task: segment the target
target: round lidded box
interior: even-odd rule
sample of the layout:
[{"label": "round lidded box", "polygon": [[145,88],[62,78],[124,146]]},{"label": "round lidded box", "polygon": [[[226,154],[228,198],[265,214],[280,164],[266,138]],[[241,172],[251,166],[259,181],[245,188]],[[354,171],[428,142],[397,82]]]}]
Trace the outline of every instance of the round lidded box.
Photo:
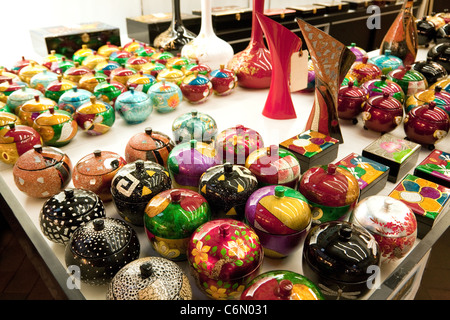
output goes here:
[{"label": "round lidded box", "polygon": [[4,127],[0,129],[0,151],[1,155],[0,160],[5,163],[10,164],[14,164],[22,154],[32,149],[35,145],[39,145],[43,144],[42,139],[37,131],[31,127],[24,125],[17,125],[13,123],[8,124],[10,125]]},{"label": "round lidded box", "polygon": [[41,114],[47,111],[52,108],[58,109],[57,103],[50,99],[45,97],[35,96],[34,99],[29,100],[25,102],[15,110],[20,119],[21,123],[32,127],[36,118]]},{"label": "round lidded box", "polygon": [[246,283],[258,275],[263,258],[263,252],[257,235],[250,227],[242,222],[231,219],[216,219],[208,222],[199,227],[192,235],[188,247],[188,260],[191,271],[198,287],[205,295],[213,299],[219,300],[232,299],[239,299]]},{"label": "round lidded box", "polygon": [[186,252],[191,235],[195,232],[197,228],[211,219],[211,211],[208,203],[203,196],[194,191],[187,189],[169,189],[158,194],[149,201],[145,209],[144,220],[145,231],[150,242],[154,250],[163,257],[175,261],[187,260]]},{"label": "round lidded box", "polygon": [[246,203],[251,194],[258,189],[258,182],[256,177],[250,170],[243,166],[226,163],[222,165],[217,165],[207,169],[200,179],[199,186],[199,193],[207,200],[211,207],[212,211],[213,218],[232,218],[240,221],[244,220]]},{"label": "round lidded box", "polygon": [[39,96],[40,98],[44,97],[44,94],[40,91],[36,89],[31,88],[24,86],[22,86],[22,88],[14,91],[7,96],[7,104],[10,108],[12,113],[18,114],[18,110],[16,111],[21,105],[30,100],[36,98],[34,97]]},{"label": "round lidded box", "polygon": [[182,114],[175,119],[172,124],[172,129],[174,140],[177,144],[180,143],[189,141],[193,139],[206,143],[214,141],[218,132],[216,121],[210,116],[204,113],[195,110],[190,112]]},{"label": "round lidded box", "polygon": [[245,211],[245,216],[246,220],[258,236],[266,256],[274,258],[279,258],[286,257],[299,247],[311,226],[312,220],[311,210],[308,202],[304,196],[299,192],[289,187],[272,185],[260,188],[253,193],[249,198],[246,204]]},{"label": "round lidded box", "polygon": [[405,101],[405,95],[402,89],[398,83],[391,81],[393,80],[388,80],[386,75],[382,75],[380,79],[376,79],[370,80],[362,84],[361,89],[364,89],[368,95],[368,98],[379,95],[383,95],[385,93],[389,93],[389,95],[398,100],[402,105]]},{"label": "round lidded box", "polygon": [[160,82],[157,82],[149,88],[147,93],[149,96],[156,111],[163,113],[167,113],[175,110],[181,102],[183,98],[183,95],[180,88],[177,84],[164,80]]},{"label": "round lidded box", "polygon": [[140,250],[140,244],[136,232],[127,224],[123,220],[107,217],[95,219],[85,223],[75,230],[65,248],[65,262],[67,267],[74,265],[80,268],[81,281],[93,285],[103,285],[109,282],[119,270],[132,261],[139,258]]},{"label": "round lidded box", "polygon": [[288,270],[272,270],[259,275],[248,283],[241,295],[241,300],[325,300],[319,288],[311,281],[302,275]]},{"label": "round lidded box", "polygon": [[340,87],[338,95],[338,118],[346,120],[353,120],[353,123],[357,123],[356,117],[361,113],[364,102],[367,100],[368,96],[367,92],[361,88],[354,85],[353,81],[349,81],[348,84]]},{"label": "round lidded box", "polygon": [[62,110],[56,110],[52,107],[47,111],[42,113],[34,120],[33,127],[40,135],[45,145],[57,147],[61,147],[68,144],[76,136],[78,128],[77,123],[69,112]]},{"label": "round lidded box", "polygon": [[141,91],[135,90],[132,86],[129,90],[122,93],[118,96],[115,102],[115,109],[124,120],[129,124],[136,124],[141,123],[147,119],[151,115],[153,108],[151,101],[147,94]]},{"label": "round lidded box", "polygon": [[312,207],[312,211],[314,222],[324,222],[334,220],[346,220],[349,214],[356,204],[359,198],[360,192],[358,182],[354,176],[349,171],[334,164],[311,167],[302,175],[298,189],[305,197],[309,202]]},{"label": "round lidded box", "polygon": [[450,92],[444,91],[443,92],[442,87],[438,86],[434,86],[432,89],[428,89],[418,92],[407,99],[405,105],[405,109],[406,113],[407,113],[416,107],[424,104],[428,104],[434,102],[436,106],[442,109],[450,115]]},{"label": "round lidded box", "polygon": [[395,82],[400,85],[406,97],[413,95],[418,92],[425,90],[428,86],[426,78],[419,72],[411,68],[408,64],[407,66],[402,66],[394,70],[390,71],[387,75],[387,79]]},{"label": "round lidded box", "polygon": [[[377,242],[373,236],[363,228],[344,221],[329,221],[313,227],[309,232],[304,242],[302,258],[302,269],[305,276],[318,286],[325,298],[330,300],[337,299],[351,300],[360,298],[370,290],[371,285],[374,272],[379,272],[380,258],[380,249]],[[350,251],[345,248],[352,248]]]},{"label": "round lidded box", "polygon": [[66,245],[69,241],[72,234],[80,225],[94,219],[106,216],[105,208],[102,201],[96,194],[91,191],[82,189],[70,188],[62,191],[54,195],[46,201],[41,209],[39,217],[40,227],[42,232],[50,241]]},{"label": "round lidded box", "polygon": [[368,62],[375,65],[381,69],[383,75],[385,75],[391,71],[403,66],[403,60],[398,57],[394,55],[392,55],[390,50],[385,50],[384,53],[374,57],[369,58]]},{"label": "round lidded box", "polygon": [[14,181],[19,190],[31,197],[40,198],[48,198],[64,189],[70,182],[72,175],[72,164],[70,159],[62,150],[52,147],[43,147],[40,145],[35,145],[34,147],[21,155],[14,165],[13,170]]},{"label": "round lidded box", "polygon": [[364,125],[364,129],[369,129],[378,132],[385,133],[393,131],[401,123],[403,119],[404,112],[402,103],[385,92],[382,96],[374,96],[368,99],[364,106],[362,116]]},{"label": "round lidded box", "polygon": [[175,263],[167,259],[159,257],[143,257],[135,260],[129,263],[119,270],[110,282],[107,293],[107,300],[192,300],[192,289],[189,280],[181,268]]},{"label": "round lidded box", "polygon": [[108,151],[95,150],[94,152],[87,155],[78,161],[74,168],[73,177],[73,185],[77,188],[83,188],[95,192],[104,202],[112,200],[111,187],[111,183],[117,171],[127,163],[121,156],[114,152]]},{"label": "round lidded box", "polygon": [[348,72],[349,76],[354,76],[357,80],[359,86],[365,82],[373,79],[377,79],[381,77],[382,73],[381,69],[376,65],[368,62],[368,57],[363,57],[362,61],[354,63]]},{"label": "round lidded box", "polygon": [[380,248],[381,261],[384,262],[394,261],[404,257],[411,251],[416,240],[417,234],[417,222],[414,214],[408,206],[401,201],[387,196],[374,195],[366,198],[359,203],[353,211],[350,220],[353,224],[361,226],[371,233],[378,243]]},{"label": "round lidded box", "polygon": [[189,102],[193,104],[200,104],[206,102],[213,92],[213,87],[211,82],[208,77],[194,72],[184,77],[179,85],[184,99]]},{"label": "round lidded box", "polygon": [[75,113],[74,118],[81,129],[90,135],[100,135],[108,132],[111,128],[115,121],[115,110],[109,103],[96,99],[95,96],[91,96],[89,101],[77,108]]},{"label": "round lidded box", "polygon": [[111,192],[113,201],[116,208],[121,217],[134,225],[142,226],[146,207],[149,201],[160,192],[167,190],[171,188],[171,180],[167,171],[160,165],[152,161],[137,160],[134,162],[128,163],[119,169],[114,176],[111,183]]},{"label": "round lidded box", "polygon": [[260,186],[273,185],[284,185],[292,188],[296,188],[298,183],[301,171],[299,162],[293,153],[284,148],[280,148],[276,145],[272,145],[268,147],[258,149],[250,153],[246,160],[245,165],[257,178]]},{"label": "round lidded box", "polygon": [[72,114],[74,114],[77,108],[86,103],[90,101],[90,98],[93,94],[87,90],[75,88],[66,92],[62,94],[58,101],[58,107],[60,110],[64,110]]},{"label": "round lidded box", "polygon": [[144,132],[137,133],[130,138],[125,149],[125,158],[127,162],[132,162],[137,160],[152,161],[157,163],[167,168],[167,160],[171,151],[176,146],[169,136],[163,133],[153,130],[149,127],[146,127]]}]

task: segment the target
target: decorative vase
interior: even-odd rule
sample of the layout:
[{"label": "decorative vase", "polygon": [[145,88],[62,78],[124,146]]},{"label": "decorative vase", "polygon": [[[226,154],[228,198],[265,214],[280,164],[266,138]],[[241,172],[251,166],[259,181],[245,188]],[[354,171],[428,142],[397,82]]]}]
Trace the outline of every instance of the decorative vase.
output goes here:
[{"label": "decorative vase", "polygon": [[[315,74],[315,97],[313,107],[306,125],[306,130],[313,130],[330,136],[338,140],[343,144],[343,139],[339,124],[337,108],[338,98],[338,92],[341,84],[356,58],[350,49],[327,34],[302,20],[296,19],[301,30],[308,48],[314,66]],[[331,68],[328,66],[335,66]]]},{"label": "decorative vase", "polygon": [[290,74],[290,63],[292,54],[300,50],[302,45],[302,40],[285,27],[260,13],[255,13],[260,23],[267,40],[272,60],[272,73],[270,89],[262,114],[268,118],[277,119],[291,119],[296,118],[296,114],[291,97],[289,84]]},{"label": "decorative vase", "polygon": [[180,0],[172,0],[172,18],[171,23],[168,29],[157,36],[154,41],[153,46],[159,49],[163,49],[172,53],[180,53],[183,46],[190,42],[191,40],[195,39],[196,35],[192,32],[186,29],[182,21],[181,17],[180,4]]},{"label": "decorative vase", "polygon": [[413,10],[414,0],[405,0],[399,13],[383,39],[380,48],[380,54],[384,54],[385,50],[390,50],[391,54],[398,57],[403,61],[404,65],[409,65],[414,63],[418,49],[418,37],[417,28],[413,14]]},{"label": "decorative vase", "polygon": [[271,83],[272,67],[270,51],[266,48],[263,37],[263,32],[257,18],[256,13],[263,13],[264,9],[264,0],[253,0],[252,23],[251,39],[246,49],[234,55],[232,59],[228,63],[227,68],[234,70],[238,79],[238,85],[242,87],[253,89],[269,88]]},{"label": "decorative vase", "polygon": [[206,64],[213,70],[219,68],[221,64],[226,65],[233,56],[234,54],[233,47],[225,41],[219,38],[215,33],[212,25],[211,6],[211,0],[201,0],[201,27],[198,36],[184,46],[181,51],[181,55],[199,63]]}]

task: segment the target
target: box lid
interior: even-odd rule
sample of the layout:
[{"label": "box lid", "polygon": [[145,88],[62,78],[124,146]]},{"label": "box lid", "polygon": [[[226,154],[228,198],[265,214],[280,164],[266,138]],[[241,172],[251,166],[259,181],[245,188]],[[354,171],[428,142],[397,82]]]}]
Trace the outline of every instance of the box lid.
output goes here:
[{"label": "box lid", "polygon": [[435,149],[414,169],[430,175],[437,178],[442,179],[450,183],[450,154],[439,150]]},{"label": "box lid", "polygon": [[407,162],[414,153],[420,150],[421,146],[419,144],[399,138],[391,134],[386,133],[366,147],[364,151],[374,154],[378,156],[397,163],[400,164]]},{"label": "box lid", "polygon": [[303,133],[302,133],[280,143],[280,147],[281,146],[289,150],[294,152],[307,158],[311,158],[317,155],[322,152],[326,151],[332,147],[339,144],[339,140],[336,139],[319,132],[309,130]]}]

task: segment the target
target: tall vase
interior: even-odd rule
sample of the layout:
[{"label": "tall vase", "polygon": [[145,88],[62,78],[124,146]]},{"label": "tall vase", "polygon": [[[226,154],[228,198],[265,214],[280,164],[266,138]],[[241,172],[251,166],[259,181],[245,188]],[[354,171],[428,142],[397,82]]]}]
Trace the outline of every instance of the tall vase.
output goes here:
[{"label": "tall vase", "polygon": [[412,65],[415,61],[418,49],[418,37],[417,28],[413,14],[413,8],[414,0],[405,0],[401,10],[386,34],[380,46],[380,54],[384,54],[386,50],[390,50],[390,54],[398,57],[403,60],[404,65]]},{"label": "tall vase", "polygon": [[340,85],[351,66],[357,58],[349,48],[324,32],[300,19],[296,19],[307,45],[315,73],[315,90],[314,103],[309,117],[305,129],[323,133],[336,139],[343,143],[343,139],[339,123],[337,109],[338,94]]},{"label": "tall vase", "polygon": [[164,49],[164,51],[168,51],[174,54],[182,53],[181,52],[182,47],[188,43],[196,37],[196,34],[186,29],[182,21],[181,17],[180,4],[180,0],[172,0],[172,18],[171,23],[168,29],[157,36],[154,40],[153,47],[160,49]]},{"label": "tall vase", "polygon": [[246,49],[234,55],[234,56],[227,65],[228,68],[235,71],[238,79],[238,85],[242,87],[253,89],[269,88],[271,82],[272,68],[270,53],[266,47],[264,42],[262,29],[256,16],[257,13],[264,13],[264,0],[253,0],[252,23],[251,39],[249,44]]},{"label": "tall vase", "polygon": [[290,77],[291,57],[293,53],[297,52],[301,49],[302,43],[301,39],[285,27],[271,19],[260,13],[255,14],[261,26],[266,38],[271,56],[272,66],[272,72],[270,88],[262,114],[268,118],[277,119],[289,119],[296,118],[296,114],[291,97],[289,81]]},{"label": "tall vase", "polygon": [[212,23],[211,6],[211,0],[201,0],[201,25],[199,35],[182,48],[181,55],[201,64],[205,64],[211,68],[212,70],[219,69],[221,65],[227,65],[229,61],[233,57],[234,53],[233,49],[230,44],[220,38],[215,34]]}]

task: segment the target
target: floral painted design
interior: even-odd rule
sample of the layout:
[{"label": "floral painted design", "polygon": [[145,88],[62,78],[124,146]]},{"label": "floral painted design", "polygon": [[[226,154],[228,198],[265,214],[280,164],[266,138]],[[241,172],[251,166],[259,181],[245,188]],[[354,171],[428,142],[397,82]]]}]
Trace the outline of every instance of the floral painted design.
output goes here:
[{"label": "floral painted design", "polygon": [[330,147],[338,143],[338,140],[319,132],[309,130],[285,141],[280,144],[281,146],[286,148],[291,151],[295,152],[304,156],[310,158]]},{"label": "floral painted design", "polygon": [[401,164],[405,162],[410,156],[420,149],[420,145],[413,142],[398,138],[390,134],[385,134],[364,149],[364,151],[372,153],[377,155],[381,157],[389,159]]},{"label": "floral painted design", "polygon": [[419,166],[416,167],[415,172],[419,171],[420,173],[431,176],[438,179],[441,179],[446,182],[440,184],[445,184],[446,187],[450,182],[450,154],[439,150],[435,150],[421,162]]}]

